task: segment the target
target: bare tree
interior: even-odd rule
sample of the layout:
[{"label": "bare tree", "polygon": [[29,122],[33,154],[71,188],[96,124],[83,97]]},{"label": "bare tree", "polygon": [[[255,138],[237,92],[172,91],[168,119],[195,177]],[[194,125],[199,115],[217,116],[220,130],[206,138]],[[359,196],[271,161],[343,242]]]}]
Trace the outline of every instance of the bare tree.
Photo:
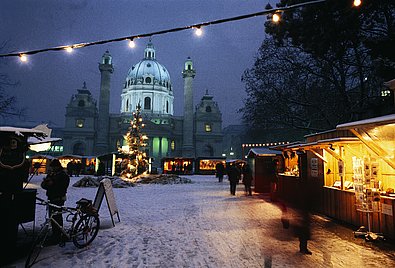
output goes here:
[{"label": "bare tree", "polygon": [[[23,115],[23,111],[19,109],[17,109],[16,105],[17,101],[15,96],[11,96],[6,93],[6,88],[10,87],[14,87],[18,85],[18,82],[12,81],[6,73],[2,71],[2,67],[6,66],[6,62],[4,59],[0,59],[0,115],[3,119],[4,118],[12,116],[21,116]],[[6,47],[7,43],[5,40],[0,46],[0,51],[3,51]]]}]

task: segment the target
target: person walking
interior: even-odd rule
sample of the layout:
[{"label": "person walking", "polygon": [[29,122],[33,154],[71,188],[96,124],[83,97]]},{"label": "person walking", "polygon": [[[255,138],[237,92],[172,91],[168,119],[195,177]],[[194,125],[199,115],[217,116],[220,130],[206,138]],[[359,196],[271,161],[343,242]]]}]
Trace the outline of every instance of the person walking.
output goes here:
[{"label": "person walking", "polygon": [[225,171],[224,168],[223,164],[219,162],[219,163],[216,164],[216,175],[218,178],[219,182],[222,182],[223,181],[224,171]]},{"label": "person walking", "polygon": [[252,175],[252,171],[248,163],[246,163],[243,167],[242,171],[243,177],[243,183],[245,187],[245,191],[246,195],[251,196],[252,196],[252,192],[251,187],[253,178]]},{"label": "person walking", "polygon": [[278,201],[277,200],[278,181],[279,164],[279,160],[277,159],[273,159],[270,170],[270,200],[274,202]]},{"label": "person walking", "polygon": [[299,202],[298,207],[297,214],[295,218],[296,222],[294,229],[295,233],[299,240],[299,249],[300,253],[310,255],[313,253],[308,249],[308,242],[311,238],[311,232],[310,227],[311,217],[310,213],[311,205],[313,201],[309,192],[308,184],[307,183],[306,178],[301,177],[299,183],[298,188],[298,198]]},{"label": "person walking", "polygon": [[238,167],[237,168],[236,163],[231,163],[230,166],[228,174],[229,179],[230,183],[230,191],[231,195],[235,195],[236,191],[236,187],[240,179],[240,171]]},{"label": "person walking", "polygon": [[[41,187],[46,190],[46,194],[50,203],[54,204],[58,206],[63,206],[66,200],[67,189],[71,180],[64,170],[59,160],[55,159],[49,164],[49,171],[47,176],[42,180]],[[49,239],[49,244],[56,244],[60,242],[61,236],[61,232],[59,228],[51,221],[52,227],[52,236],[50,240]],[[63,226],[63,219],[62,214],[57,214],[53,217],[60,226]],[[62,211],[56,208],[49,207],[50,216],[57,212]]]},{"label": "person walking", "polygon": [[68,162],[67,165],[67,173],[70,178],[72,176],[74,171],[73,172],[74,168],[74,164],[73,160],[72,160]]}]

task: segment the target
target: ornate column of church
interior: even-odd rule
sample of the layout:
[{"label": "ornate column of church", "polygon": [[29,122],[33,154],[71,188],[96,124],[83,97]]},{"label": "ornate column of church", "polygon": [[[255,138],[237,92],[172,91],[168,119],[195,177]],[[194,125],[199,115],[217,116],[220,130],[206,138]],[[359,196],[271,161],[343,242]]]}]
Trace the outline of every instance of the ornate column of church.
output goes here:
[{"label": "ornate column of church", "polygon": [[110,51],[106,51],[102,57],[102,61],[99,65],[99,69],[101,73],[101,84],[100,88],[99,109],[96,144],[95,148],[95,152],[97,155],[101,154],[108,153],[109,143],[109,114],[110,92],[110,79],[113,72],[112,58],[109,52]]},{"label": "ornate column of church", "polygon": [[184,80],[184,109],[183,132],[183,136],[182,157],[195,157],[195,153],[193,140],[194,126],[193,100],[193,90],[192,83],[195,76],[196,72],[193,68],[192,61],[189,56],[185,63],[182,73]]}]

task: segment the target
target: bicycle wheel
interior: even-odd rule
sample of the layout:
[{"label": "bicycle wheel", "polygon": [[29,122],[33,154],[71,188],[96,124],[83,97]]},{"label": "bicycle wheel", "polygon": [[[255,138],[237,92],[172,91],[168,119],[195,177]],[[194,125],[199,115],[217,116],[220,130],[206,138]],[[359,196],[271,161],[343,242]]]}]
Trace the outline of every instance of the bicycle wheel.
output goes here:
[{"label": "bicycle wheel", "polygon": [[95,238],[96,237],[100,227],[100,222],[99,217],[96,213],[96,215],[84,215],[77,223],[73,231],[73,241],[74,245],[78,248],[82,248],[85,247],[91,243]]},{"label": "bicycle wheel", "polygon": [[25,263],[25,267],[30,267],[34,265],[32,264],[35,264],[38,257],[43,247],[49,232],[49,227],[48,225],[44,225],[38,234],[35,240],[34,241],[31,249]]}]

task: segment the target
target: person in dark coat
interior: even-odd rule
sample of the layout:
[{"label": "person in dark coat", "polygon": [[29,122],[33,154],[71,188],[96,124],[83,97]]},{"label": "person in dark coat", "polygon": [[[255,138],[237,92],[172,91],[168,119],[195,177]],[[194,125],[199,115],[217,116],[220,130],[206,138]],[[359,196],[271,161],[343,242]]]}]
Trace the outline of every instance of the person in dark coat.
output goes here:
[{"label": "person in dark coat", "polygon": [[73,172],[74,168],[74,164],[73,161],[69,161],[67,165],[67,173],[70,178],[72,176],[74,171]]},{"label": "person in dark coat", "polygon": [[235,195],[236,189],[236,187],[240,179],[240,171],[238,167],[237,167],[235,163],[231,163],[229,169],[228,176],[230,183],[230,191],[231,195]]},{"label": "person in dark coat", "polygon": [[216,174],[218,178],[218,181],[221,182],[223,181],[224,172],[225,170],[223,164],[219,162],[219,163],[216,164]]},{"label": "person in dark coat", "polygon": [[298,190],[299,207],[297,216],[296,217],[296,225],[294,229],[296,235],[299,239],[299,247],[300,253],[310,255],[313,253],[307,247],[308,242],[311,238],[310,224],[311,220],[310,209],[311,209],[310,205],[312,201],[309,192],[307,183],[305,178],[300,177],[300,180]]},{"label": "person in dark coat", "polygon": [[277,201],[278,180],[279,159],[274,159],[271,164],[271,168],[270,173],[271,171],[270,178],[270,200],[275,202],[276,201]]},{"label": "person in dark coat", "polygon": [[[46,190],[46,194],[50,203],[60,206],[63,206],[66,200],[67,189],[71,180],[64,170],[59,160],[55,159],[50,163],[48,175],[44,178],[41,184],[41,187]],[[55,244],[60,242],[61,232],[57,226],[52,222],[52,227],[53,235],[52,233],[51,243]],[[63,220],[62,213],[54,216],[55,221],[61,226],[63,226]],[[49,211],[50,215],[60,210],[49,206]]]},{"label": "person in dark coat", "polygon": [[246,195],[252,196],[252,192],[251,187],[253,178],[252,176],[252,172],[250,167],[248,163],[246,163],[243,167],[242,171],[243,177],[243,183],[245,187],[245,191]]},{"label": "person in dark coat", "polygon": [[74,167],[75,176],[78,176],[76,177],[80,176],[80,175],[82,168],[82,163],[80,161],[76,161],[78,162],[75,162]]}]

